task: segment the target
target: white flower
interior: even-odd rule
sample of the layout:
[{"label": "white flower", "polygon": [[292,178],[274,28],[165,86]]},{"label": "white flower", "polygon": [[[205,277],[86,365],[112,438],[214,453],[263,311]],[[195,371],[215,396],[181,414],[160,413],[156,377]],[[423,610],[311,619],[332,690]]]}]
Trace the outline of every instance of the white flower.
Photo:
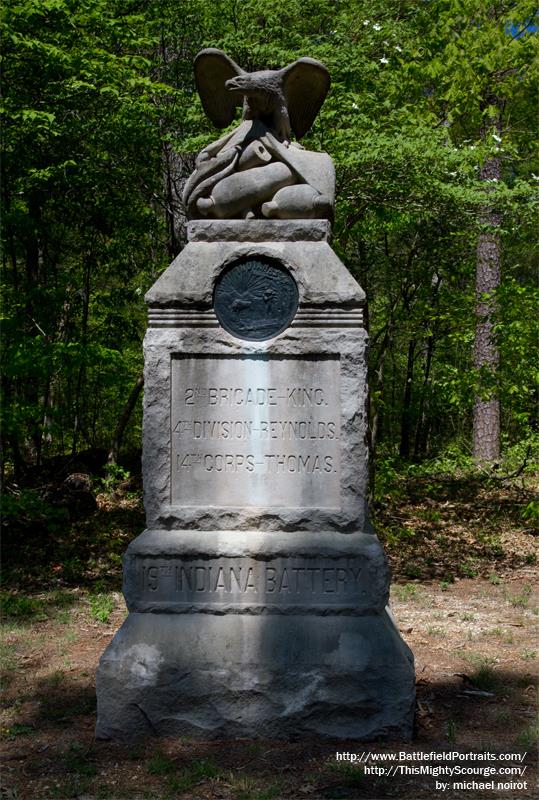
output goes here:
[{"label": "white flower", "polygon": [[389,60],[387,58],[383,57],[381,58],[380,59],[380,63],[384,64],[388,64],[389,62]]},{"label": "white flower", "polygon": [[532,172],[531,177],[534,178],[532,179],[539,180],[539,176],[533,173]]},{"label": "white flower", "polygon": [[389,46],[389,42],[385,40],[384,39],[383,43],[385,46]]},{"label": "white flower", "polygon": [[497,142],[499,143],[503,140],[498,135],[494,134],[492,134],[492,138]]},{"label": "white flower", "polygon": [[378,24],[374,24],[373,26],[374,30],[378,31],[381,30],[381,26]]},{"label": "white flower", "polygon": [[395,49],[399,52],[402,52],[402,48],[398,45],[395,45]]},{"label": "white flower", "polygon": [[477,146],[473,145],[468,149],[473,150],[477,149],[476,148],[476,147]]},{"label": "white flower", "polygon": [[359,109],[359,105],[358,107],[357,103],[353,102],[352,104],[352,108],[355,110],[358,110]]},{"label": "white flower", "polygon": [[457,176],[457,172],[449,172],[448,175],[452,177],[456,177]]},{"label": "white flower", "polygon": [[363,23],[364,26],[368,26],[370,24],[370,20],[364,20]]}]

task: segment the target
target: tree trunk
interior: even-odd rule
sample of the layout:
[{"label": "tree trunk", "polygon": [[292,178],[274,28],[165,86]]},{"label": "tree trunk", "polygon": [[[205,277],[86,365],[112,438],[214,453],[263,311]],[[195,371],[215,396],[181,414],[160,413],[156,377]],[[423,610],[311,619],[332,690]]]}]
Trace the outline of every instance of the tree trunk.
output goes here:
[{"label": "tree trunk", "polygon": [[410,447],[411,421],[412,412],[411,408],[413,377],[416,340],[412,338],[409,342],[407,362],[407,368],[402,410],[401,419],[400,457],[404,459],[409,459],[410,455]]},{"label": "tree trunk", "polygon": [[418,460],[426,454],[428,435],[429,428],[426,409],[430,382],[430,375],[435,343],[434,334],[428,337],[425,345],[424,362],[424,374],[419,403],[418,415],[418,419],[415,436],[413,456],[414,460]]},{"label": "tree trunk", "polygon": [[144,384],[144,377],[142,372],[137,379],[123,410],[118,422],[107,460],[109,464],[117,463],[117,461],[124,433],[140,393]]},{"label": "tree trunk", "polygon": [[[477,242],[476,275],[476,322],[474,352],[474,367],[493,383],[499,360],[499,354],[493,335],[493,315],[496,309],[495,294],[500,282],[501,258],[501,247],[500,236],[501,214],[492,207],[487,206],[482,209],[480,221],[482,226]],[[494,462],[499,458],[500,448],[500,411],[499,400],[495,388],[487,388],[485,392],[476,396],[474,404],[473,419],[473,458],[480,463]],[[501,163],[499,158],[491,157],[484,164],[480,172],[480,178],[484,181],[498,182],[501,176]]]},{"label": "tree trunk", "polygon": [[90,294],[91,286],[90,281],[90,277],[92,262],[92,256],[88,255],[84,260],[83,269],[83,290],[82,294],[83,300],[81,328],[81,358],[78,373],[75,395],[74,410],[75,408],[72,448],[72,455],[76,454],[78,446],[79,433],[83,427],[83,422],[82,399],[86,368],[84,352],[88,338],[88,329]]}]

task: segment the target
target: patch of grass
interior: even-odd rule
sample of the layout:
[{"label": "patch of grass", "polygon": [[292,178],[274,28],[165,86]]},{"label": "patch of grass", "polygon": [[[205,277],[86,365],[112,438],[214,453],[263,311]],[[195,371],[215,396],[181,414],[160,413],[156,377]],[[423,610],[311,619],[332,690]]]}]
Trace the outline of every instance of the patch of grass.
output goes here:
[{"label": "patch of grass", "polygon": [[505,555],[505,553],[501,543],[501,538],[499,532],[483,531],[478,531],[476,537],[479,542],[485,547],[485,554],[491,557],[501,557]]},{"label": "patch of grass", "polygon": [[91,615],[95,620],[106,624],[109,621],[110,615],[114,609],[114,600],[111,595],[104,593],[90,595],[90,611]]},{"label": "patch of grass", "polygon": [[412,579],[421,577],[421,569],[415,564],[406,564],[403,568],[403,572],[406,577]]},{"label": "patch of grass", "polygon": [[76,595],[69,591],[59,589],[52,592],[48,598],[48,602],[50,605],[59,609],[63,609],[73,606],[77,599]]},{"label": "patch of grass", "polygon": [[477,689],[488,692],[499,693],[502,688],[502,683],[499,677],[494,670],[493,667],[497,662],[495,658],[487,657],[474,653],[467,653],[460,656],[475,667],[474,671],[469,675],[469,679]]},{"label": "patch of grass", "polygon": [[256,800],[272,800],[280,795],[282,790],[280,783],[275,783],[258,793]]},{"label": "patch of grass", "polygon": [[176,770],[176,764],[169,758],[161,753],[156,753],[149,761],[147,767],[148,773],[154,775],[164,775],[172,773]]},{"label": "patch of grass", "polygon": [[442,520],[442,516],[440,512],[432,509],[419,509],[417,512],[417,516],[422,519],[428,522],[432,522],[436,523]]},{"label": "patch of grass", "polygon": [[329,764],[328,768],[334,777],[338,777],[339,782],[351,787],[356,786],[363,785],[365,780],[365,774],[362,768],[349,762],[336,761]]},{"label": "patch of grass", "polygon": [[144,749],[143,744],[139,742],[134,744],[127,754],[128,759],[131,761],[141,761],[144,757]]},{"label": "patch of grass", "polygon": [[[202,782],[220,776],[220,771],[216,764],[209,759],[201,759],[186,767],[179,772],[179,774],[169,778],[167,785],[170,792],[183,792]],[[167,773],[175,770],[175,765],[168,759],[164,759]],[[152,773],[155,774],[164,774],[162,770],[160,773]],[[172,769],[168,768],[172,764]]]},{"label": "patch of grass", "polygon": [[29,597],[24,595],[5,592],[0,592],[0,614],[2,618],[30,619],[38,617],[45,618],[43,601],[33,597]]},{"label": "patch of grass", "polygon": [[64,778],[61,785],[55,787],[51,787],[47,796],[51,800],[67,800],[71,798],[77,798],[82,795],[86,795],[90,788],[93,781],[93,776],[76,775],[70,778]]},{"label": "patch of grass", "polygon": [[35,732],[34,728],[30,726],[16,723],[14,723],[8,727],[0,729],[0,736],[7,739],[12,740],[19,736],[23,736],[31,734]]},{"label": "patch of grass", "polygon": [[234,772],[230,772],[227,778],[227,782],[234,792],[235,800],[253,800],[253,794],[257,789],[256,781],[253,777],[246,775],[237,776]]},{"label": "patch of grass", "polygon": [[432,637],[437,637],[445,635],[445,629],[441,627],[437,626],[428,626],[427,629],[427,634]]},{"label": "patch of grass", "polygon": [[416,536],[416,532],[413,528],[407,527],[390,527],[384,530],[384,534],[385,540],[388,546],[398,545],[411,539]]},{"label": "patch of grass", "polygon": [[524,508],[521,515],[523,519],[528,520],[535,524],[539,524],[539,500],[531,500]]},{"label": "patch of grass", "polygon": [[409,583],[402,585],[398,584],[392,585],[392,593],[397,601],[404,602],[417,599],[419,595],[419,588],[414,584]]},{"label": "patch of grass", "polygon": [[447,722],[445,730],[447,739],[450,744],[455,744],[457,739],[457,723],[451,719]]},{"label": "patch of grass", "polygon": [[62,635],[63,640],[66,644],[71,645],[78,640],[79,636],[78,630],[68,629]]},{"label": "patch of grass", "polygon": [[489,576],[489,580],[492,585],[498,585],[502,582],[501,581],[500,577],[495,573],[491,573]]},{"label": "patch of grass", "polygon": [[524,728],[519,733],[515,740],[516,746],[521,747],[527,751],[528,751],[538,746],[539,742],[539,719],[530,723]]},{"label": "patch of grass", "polygon": [[470,676],[473,683],[479,690],[496,693],[500,688],[500,682],[499,678],[491,667],[484,665],[480,667]]},{"label": "patch of grass", "polygon": [[72,584],[79,583],[84,579],[85,565],[81,559],[77,556],[71,556],[64,559],[62,566],[62,574],[65,581]]},{"label": "patch of grass", "polygon": [[17,664],[17,644],[12,642],[0,642],[0,672],[5,673],[13,672]]},{"label": "patch of grass", "polygon": [[522,653],[521,658],[524,661],[532,661],[536,659],[538,654],[538,650],[526,650]]},{"label": "patch of grass", "polygon": [[460,564],[458,568],[459,572],[463,577],[472,578],[476,577],[478,574],[478,569],[477,560],[469,558]]},{"label": "patch of grass", "polygon": [[220,771],[216,764],[210,759],[200,759],[202,760],[195,761],[193,765],[189,768],[191,773],[200,779],[215,778],[220,774]]},{"label": "patch of grass", "polygon": [[278,784],[273,784],[263,789],[241,790],[237,796],[236,794],[236,800],[273,800],[281,794],[281,786]]},{"label": "patch of grass", "polygon": [[473,652],[458,653],[462,659],[466,661],[477,669],[484,667],[493,667],[497,663],[497,659],[493,657],[484,656],[481,654]]},{"label": "patch of grass", "polygon": [[529,604],[529,601],[532,590],[531,584],[524,584],[524,585],[519,593],[515,595],[509,595],[508,600],[512,606],[517,607],[523,608],[527,608]]},{"label": "patch of grass", "polygon": [[57,690],[61,688],[65,682],[66,677],[65,673],[61,670],[55,670],[46,677],[44,684],[51,690]]},{"label": "patch of grass", "polygon": [[473,613],[465,612],[460,616],[460,620],[464,622],[471,622],[475,620],[475,616]]},{"label": "patch of grass", "polygon": [[97,772],[96,766],[87,760],[85,749],[80,745],[76,744],[72,744],[64,755],[62,759],[66,769],[68,772],[72,772],[89,777],[94,776]]}]

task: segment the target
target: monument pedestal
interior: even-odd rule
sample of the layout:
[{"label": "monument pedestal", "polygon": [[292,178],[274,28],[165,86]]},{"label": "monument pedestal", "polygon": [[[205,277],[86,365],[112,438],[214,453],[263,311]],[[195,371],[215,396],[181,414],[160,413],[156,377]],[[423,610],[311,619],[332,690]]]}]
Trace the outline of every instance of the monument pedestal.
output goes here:
[{"label": "monument pedestal", "polygon": [[[413,658],[386,610],[390,578],[384,553],[368,522],[365,494],[367,480],[365,332],[362,323],[363,292],[328,245],[329,222],[233,220],[189,223],[189,244],[148,293],[149,326],[145,341],[145,392],[143,474],[148,529],[129,546],[124,563],[124,591],[130,615],[101,658],[97,679],[98,705],[97,737],[123,739],[146,734],[212,737],[317,735],[326,737],[363,739],[411,737],[415,696]],[[261,340],[252,337],[260,330],[282,317],[285,328]]]}]

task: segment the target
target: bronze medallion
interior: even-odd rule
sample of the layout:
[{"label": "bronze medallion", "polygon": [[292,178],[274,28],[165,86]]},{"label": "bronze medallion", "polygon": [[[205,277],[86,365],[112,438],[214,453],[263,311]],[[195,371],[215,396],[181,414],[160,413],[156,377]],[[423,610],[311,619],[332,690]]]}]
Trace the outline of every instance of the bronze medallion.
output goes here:
[{"label": "bronze medallion", "polygon": [[284,331],[291,323],[297,311],[299,300],[299,295],[296,283],[290,272],[280,263],[265,257],[244,258],[227,267],[216,281],[214,293],[214,308],[217,318],[224,329],[238,338],[257,341],[273,338]]}]

